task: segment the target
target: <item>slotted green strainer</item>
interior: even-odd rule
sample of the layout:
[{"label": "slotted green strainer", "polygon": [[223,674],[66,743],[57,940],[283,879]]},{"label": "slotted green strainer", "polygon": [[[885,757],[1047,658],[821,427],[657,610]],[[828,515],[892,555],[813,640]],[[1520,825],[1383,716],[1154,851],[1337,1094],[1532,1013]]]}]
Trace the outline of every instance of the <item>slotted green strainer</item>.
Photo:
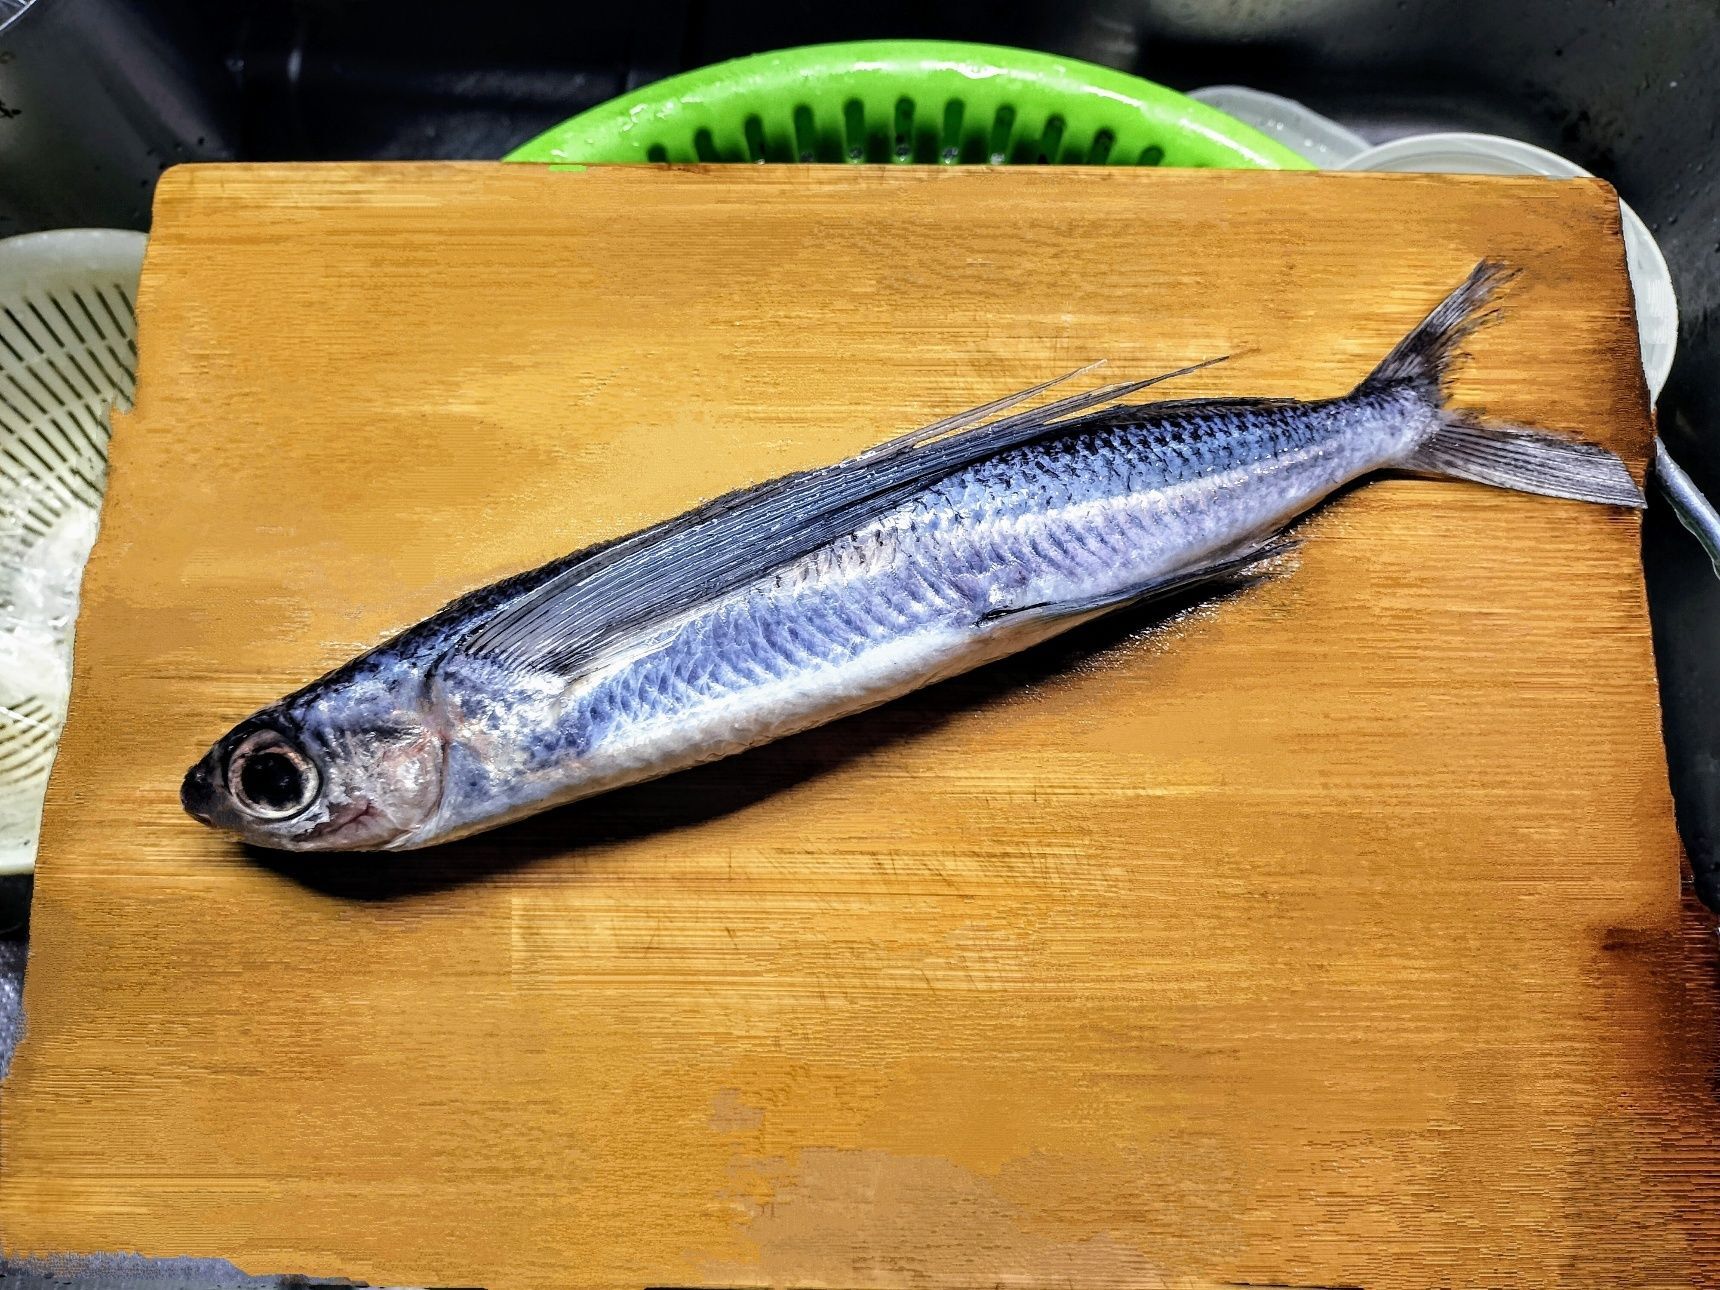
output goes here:
[{"label": "slotted green strainer", "polygon": [[926,41],[873,41],[814,46],[736,59],[658,81],[575,116],[512,151],[506,160],[542,163],[781,162],[959,164],[1111,164],[1192,167],[1309,169],[1309,162],[1253,128],[1165,87],[1097,65],[1006,47]]}]

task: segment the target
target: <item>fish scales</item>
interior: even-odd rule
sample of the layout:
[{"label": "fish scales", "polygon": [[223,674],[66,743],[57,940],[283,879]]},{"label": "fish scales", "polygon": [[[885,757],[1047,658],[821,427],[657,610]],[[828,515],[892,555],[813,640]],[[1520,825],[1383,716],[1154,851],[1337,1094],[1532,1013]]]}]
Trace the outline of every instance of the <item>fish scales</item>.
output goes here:
[{"label": "fish scales", "polygon": [[[1104,425],[1022,448],[954,475],[858,531],[686,618],[654,651],[597,680],[583,710],[569,715],[591,743],[601,743],[615,723],[656,720],[701,703],[720,702],[748,687],[850,662],[908,632],[975,632],[1001,606],[1089,598],[1120,590],[1270,528],[1396,451],[1400,438],[1389,419],[1363,449],[1346,425],[1357,413],[1340,405],[1309,405],[1288,410],[1240,411],[1230,420],[1172,417],[1159,424]],[[1234,493],[1237,505],[1215,507],[1216,494]]]}]

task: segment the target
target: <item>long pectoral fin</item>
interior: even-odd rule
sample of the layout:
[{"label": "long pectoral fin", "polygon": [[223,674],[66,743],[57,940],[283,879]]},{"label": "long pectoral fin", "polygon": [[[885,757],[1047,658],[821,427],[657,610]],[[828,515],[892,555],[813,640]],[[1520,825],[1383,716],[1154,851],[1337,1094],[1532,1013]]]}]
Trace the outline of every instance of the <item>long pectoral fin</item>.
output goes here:
[{"label": "long pectoral fin", "polygon": [[998,414],[1056,383],[1051,382],[944,420],[830,466],[793,474],[725,495],[694,510],[605,546],[500,606],[458,644],[457,652],[511,666],[575,675],[606,652],[624,648],[694,602],[711,599],[748,584],[846,534],[963,467],[1059,430],[1072,416],[1222,360],[1214,359],[1146,379],[1109,386],[997,418]]}]

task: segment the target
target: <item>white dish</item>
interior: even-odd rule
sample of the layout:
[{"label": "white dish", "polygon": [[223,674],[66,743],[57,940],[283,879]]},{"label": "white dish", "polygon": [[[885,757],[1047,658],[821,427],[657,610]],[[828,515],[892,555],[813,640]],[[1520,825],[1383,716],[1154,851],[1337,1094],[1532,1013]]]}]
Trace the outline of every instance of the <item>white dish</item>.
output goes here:
[{"label": "white dish", "polygon": [[[1357,171],[1538,175],[1551,178],[1592,177],[1590,172],[1543,148],[1501,136],[1455,132],[1410,136],[1371,148],[1344,163],[1342,169]],[[1656,400],[1668,377],[1676,350],[1678,321],[1676,297],[1666,262],[1646,224],[1623,200],[1619,201],[1627,265],[1634,296],[1643,365],[1651,401]]]},{"label": "white dish", "polygon": [[1369,145],[1363,137],[1292,99],[1238,85],[1214,85],[1192,91],[1189,96],[1250,125],[1278,141],[1322,169],[1335,169],[1368,150]]}]

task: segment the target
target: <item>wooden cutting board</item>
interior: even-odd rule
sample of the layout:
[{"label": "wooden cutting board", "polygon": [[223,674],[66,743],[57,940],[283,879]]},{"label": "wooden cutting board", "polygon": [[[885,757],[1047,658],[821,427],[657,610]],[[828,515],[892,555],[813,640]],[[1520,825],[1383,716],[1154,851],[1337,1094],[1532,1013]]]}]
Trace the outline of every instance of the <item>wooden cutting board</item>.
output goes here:
[{"label": "wooden cutting board", "polygon": [[72,714],[47,811],[23,1045],[5,1093],[0,1216],[9,1250],[225,1255],[247,1269],[491,1287],[1694,1284],[1720,1267],[1713,936],[1681,900],[1634,515],[1457,484],[1390,480],[1349,493],[1308,524],[1299,570],[1159,626],[1138,614],[864,717],[726,763],[435,852],[288,863],[244,851],[180,814],[180,773],[233,720],[476,584],[669,514],[736,484],[816,463],[1100,357],[1117,379],[1231,352],[1167,395],[1342,393],[1485,253],[1525,268],[1504,321],[1475,339],[1458,401],[1608,443],[1641,472],[1650,438],[1612,192],[1598,183],[1114,170],[591,169],[432,165],[178,168],[163,180],[141,293],[141,395],[115,432],[112,494],[86,585]]}]

